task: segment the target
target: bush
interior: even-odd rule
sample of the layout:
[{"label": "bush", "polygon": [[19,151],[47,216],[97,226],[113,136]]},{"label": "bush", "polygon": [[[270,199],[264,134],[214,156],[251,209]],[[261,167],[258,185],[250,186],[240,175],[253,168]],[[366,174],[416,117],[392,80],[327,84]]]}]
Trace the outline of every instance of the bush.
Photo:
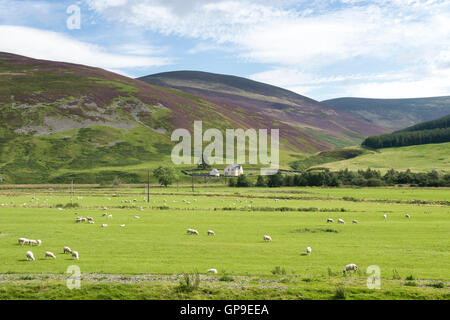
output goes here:
[{"label": "bush", "polygon": [[270,272],[274,275],[286,275],[286,271],[284,267],[282,269],[280,266],[276,266],[274,270],[273,270]]},{"label": "bush", "polygon": [[437,282],[434,282],[426,285],[428,286],[436,288],[444,288],[445,286],[443,282],[441,281]]},{"label": "bush", "polygon": [[64,205],[64,208],[79,208],[79,204],[77,203],[72,203],[74,204],[70,203],[66,203],[68,204]]},{"label": "bush", "polygon": [[187,274],[183,274],[182,278],[180,279],[179,284],[176,288],[179,292],[189,293],[194,291],[198,289],[200,285],[200,277],[198,273],[196,273],[191,275]]},{"label": "bush", "polygon": [[335,299],[344,300],[346,299],[346,290],[344,285],[342,284],[338,285],[337,285],[335,289],[335,293],[334,297]]},{"label": "bush", "polygon": [[409,281],[415,280],[414,276],[412,275],[410,275],[406,277],[405,280],[411,280]]}]

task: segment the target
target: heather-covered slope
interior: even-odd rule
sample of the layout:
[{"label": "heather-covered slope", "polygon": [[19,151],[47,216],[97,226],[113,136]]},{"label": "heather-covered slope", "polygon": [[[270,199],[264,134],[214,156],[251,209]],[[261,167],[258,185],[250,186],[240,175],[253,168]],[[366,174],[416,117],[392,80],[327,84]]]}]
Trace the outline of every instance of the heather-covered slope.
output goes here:
[{"label": "heather-covered slope", "polygon": [[[250,99],[251,109],[245,104],[234,104],[232,100],[209,97],[153,85],[96,68],[60,62],[38,60],[0,52],[0,176],[10,183],[66,182],[73,178],[80,182],[111,182],[117,175],[124,182],[134,182],[142,179],[146,173],[143,169],[164,163],[170,165],[170,154],[174,144],[170,140],[171,131],[177,128],[192,129],[194,120],[202,120],[204,129],[213,127],[223,130],[229,128],[280,128],[281,160],[285,165],[298,155],[332,148],[336,144],[347,145],[362,141],[363,136],[377,132],[351,118],[355,125],[365,129],[361,131],[345,128],[340,116],[330,109],[324,109],[316,114],[314,101],[304,98],[309,107],[294,112],[304,114],[305,119],[317,116],[316,127],[308,128],[294,117],[285,117],[284,111],[274,108],[272,114],[266,107],[256,108],[255,100],[262,106],[270,105],[268,101]],[[291,103],[287,108],[296,109],[298,105]],[[281,109],[287,105],[280,103]],[[332,128],[326,125],[335,123]]]},{"label": "heather-covered slope", "polygon": [[193,71],[177,71],[157,74],[143,77],[139,79],[155,85],[173,88],[208,98],[220,104],[224,103],[238,106],[247,111],[258,114],[262,118],[267,118],[276,120],[290,132],[295,133],[292,128],[308,136],[317,138],[319,141],[313,139],[307,148],[308,152],[314,149],[322,150],[338,146],[346,146],[358,143],[363,136],[371,135],[375,132],[379,133],[386,132],[386,130],[344,112],[335,110],[329,106],[287,90],[270,85],[235,76]]}]

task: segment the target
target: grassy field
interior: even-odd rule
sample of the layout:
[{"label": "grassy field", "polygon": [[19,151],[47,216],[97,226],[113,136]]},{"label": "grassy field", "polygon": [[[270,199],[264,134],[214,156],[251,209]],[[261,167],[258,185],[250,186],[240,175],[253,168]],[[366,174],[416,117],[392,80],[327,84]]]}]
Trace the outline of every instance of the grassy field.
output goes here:
[{"label": "grassy field", "polygon": [[385,172],[391,169],[402,171],[409,169],[414,172],[429,172],[434,169],[447,173],[450,172],[450,143],[443,143],[439,144],[430,144],[404,147],[394,148],[387,148],[376,151],[372,151],[357,157],[350,159],[318,165],[321,167],[329,168],[333,171],[346,169],[353,170],[364,170],[368,168],[376,169]]},{"label": "grassy field", "polygon": [[[286,188],[272,189],[260,188],[240,189],[212,186],[197,187],[194,194],[189,187],[151,188],[150,203],[146,203],[146,191],[141,187],[102,188],[76,187],[74,200],[80,207],[57,209],[70,201],[67,187],[0,188],[0,299],[21,298],[27,299],[60,297],[64,299],[105,298],[111,293],[110,298],[184,299],[333,299],[337,287],[344,286],[348,299],[448,299],[450,275],[450,189],[371,188]],[[69,291],[65,286],[66,269],[73,264],[79,266],[83,275],[82,290]],[[187,294],[177,289],[181,273],[201,273],[200,288]],[[366,268],[372,265],[380,266],[382,290],[371,290],[366,287]],[[41,247],[23,247],[17,244],[18,237],[43,240]],[[341,269],[348,263],[356,263],[360,268],[359,273],[344,277]],[[77,261],[61,252],[65,245],[79,252],[81,260]],[[74,223],[77,216],[94,217],[95,224]],[[345,224],[327,224],[328,217],[345,219]],[[26,261],[26,250],[33,250],[36,261]],[[55,252],[56,260],[44,260],[45,251]],[[186,234],[186,228],[198,229],[200,236],[191,236]],[[219,275],[205,275],[208,268],[217,268]],[[261,240],[266,233],[272,237],[272,243]],[[312,246],[312,255],[305,255],[306,246]],[[206,234],[210,228],[217,234],[213,237]],[[103,216],[104,211],[113,216],[111,220]],[[102,222],[109,225],[105,228],[101,227]],[[412,219],[404,218],[407,212]],[[351,224],[355,218],[359,224]]]}]

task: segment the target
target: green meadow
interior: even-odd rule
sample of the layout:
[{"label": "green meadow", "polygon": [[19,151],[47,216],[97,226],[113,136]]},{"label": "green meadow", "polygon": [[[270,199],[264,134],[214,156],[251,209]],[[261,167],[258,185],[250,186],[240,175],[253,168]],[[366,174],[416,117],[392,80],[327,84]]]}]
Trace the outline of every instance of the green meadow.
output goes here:
[{"label": "green meadow", "polygon": [[[344,287],[346,299],[448,299],[450,276],[450,189],[388,188],[234,188],[200,185],[192,192],[191,187],[150,188],[150,203],[144,186],[112,187],[75,186],[73,201],[76,207],[69,209],[70,195],[68,186],[13,187],[0,189],[0,299],[20,298],[33,299],[59,297],[63,299],[104,299],[109,291],[111,299],[331,299],[338,297],[337,288]],[[66,270],[70,265],[78,265],[82,274],[82,289],[70,291],[65,285]],[[181,274],[197,274],[201,277],[199,288],[188,293],[177,290]],[[367,267],[377,265],[381,272],[381,290],[367,289]],[[41,246],[20,246],[16,240],[21,237],[43,240]],[[343,275],[344,265],[357,263],[359,272]],[[80,257],[78,261],[62,251],[65,245],[79,252]],[[96,224],[75,223],[76,217],[93,217]],[[46,250],[56,254],[56,260],[43,258]],[[27,261],[25,254],[30,249],[37,261]],[[199,236],[186,234],[188,228],[199,230]],[[263,242],[263,235],[271,235],[273,242]],[[217,275],[206,273],[211,267],[219,270]],[[207,230],[215,230],[215,236],[207,236]],[[305,253],[308,246],[312,248],[311,256]],[[337,224],[338,218],[344,219],[346,224]],[[327,223],[327,218],[333,218],[335,223]],[[109,220],[103,213],[113,216]]]}]

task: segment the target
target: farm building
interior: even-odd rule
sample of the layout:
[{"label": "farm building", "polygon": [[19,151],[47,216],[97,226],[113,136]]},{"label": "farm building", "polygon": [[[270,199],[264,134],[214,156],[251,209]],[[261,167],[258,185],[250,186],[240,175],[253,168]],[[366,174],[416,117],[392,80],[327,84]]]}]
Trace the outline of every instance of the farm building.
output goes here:
[{"label": "farm building", "polygon": [[238,176],[244,173],[243,168],[242,166],[233,164],[229,164],[224,170],[224,175],[227,176]]},{"label": "farm building", "polygon": [[211,170],[209,174],[210,176],[219,177],[220,175],[220,174],[219,170],[214,168],[214,169]]}]

